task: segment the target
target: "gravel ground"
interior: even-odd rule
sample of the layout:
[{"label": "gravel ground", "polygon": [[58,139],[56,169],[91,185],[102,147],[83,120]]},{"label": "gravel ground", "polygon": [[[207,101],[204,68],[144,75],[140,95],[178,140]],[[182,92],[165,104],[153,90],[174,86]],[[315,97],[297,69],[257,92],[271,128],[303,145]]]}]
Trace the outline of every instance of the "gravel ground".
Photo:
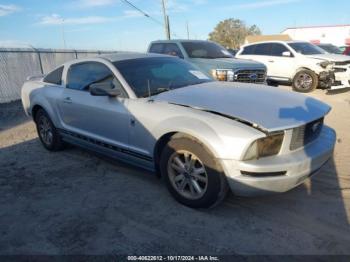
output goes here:
[{"label": "gravel ground", "polygon": [[304,184],[289,192],[277,195],[253,198],[239,198],[231,195],[218,207],[208,210],[194,210],[181,205],[174,201],[161,181],[152,174],[96,155],[73,147],[61,152],[50,153],[41,146],[32,122],[24,116],[19,102],[0,105],[0,254],[142,254],[240,254],[350,254],[350,229],[349,225],[350,205],[350,149],[350,91],[327,94],[321,90],[317,90],[310,95],[326,102],[334,107],[325,122],[336,129],[338,138],[334,157],[318,174]]}]

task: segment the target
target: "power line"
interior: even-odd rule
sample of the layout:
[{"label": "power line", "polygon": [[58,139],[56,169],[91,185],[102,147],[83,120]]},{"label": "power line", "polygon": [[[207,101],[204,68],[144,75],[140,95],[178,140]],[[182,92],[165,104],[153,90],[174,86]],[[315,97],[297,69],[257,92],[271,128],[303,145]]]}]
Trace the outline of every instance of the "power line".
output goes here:
[{"label": "power line", "polygon": [[129,1],[127,0],[121,0],[124,2],[142,14],[146,17],[152,20],[158,24],[162,25],[163,26],[164,26],[163,23],[152,17],[147,13],[136,6]]},{"label": "power line", "polygon": [[[127,0],[120,0],[125,3],[142,14],[144,16],[150,19],[156,23],[162,26],[163,27],[164,27],[164,23],[163,23],[151,16],[146,12],[139,8],[129,1]],[[175,32],[171,32],[171,35],[176,36],[174,37],[180,38]]]}]

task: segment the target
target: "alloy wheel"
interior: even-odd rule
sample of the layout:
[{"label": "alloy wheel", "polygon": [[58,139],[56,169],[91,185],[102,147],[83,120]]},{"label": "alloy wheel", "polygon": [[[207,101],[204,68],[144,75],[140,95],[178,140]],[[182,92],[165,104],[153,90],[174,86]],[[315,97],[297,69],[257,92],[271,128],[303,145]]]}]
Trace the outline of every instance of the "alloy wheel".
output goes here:
[{"label": "alloy wheel", "polygon": [[192,200],[201,198],[205,193],[207,189],[208,183],[208,176],[205,167],[198,157],[192,153],[188,151],[184,150],[180,150],[173,153],[170,157],[168,161],[167,168],[168,173],[171,184],[178,193],[184,197]]},{"label": "alloy wheel", "polygon": [[38,125],[39,131],[40,136],[43,142],[47,145],[51,145],[53,140],[53,132],[52,127],[47,117],[43,115],[41,116],[40,116]]},{"label": "alloy wheel", "polygon": [[308,74],[305,73],[301,73],[297,78],[295,82],[295,86],[299,89],[305,89],[303,90],[310,89],[313,83],[313,81],[312,77]]}]

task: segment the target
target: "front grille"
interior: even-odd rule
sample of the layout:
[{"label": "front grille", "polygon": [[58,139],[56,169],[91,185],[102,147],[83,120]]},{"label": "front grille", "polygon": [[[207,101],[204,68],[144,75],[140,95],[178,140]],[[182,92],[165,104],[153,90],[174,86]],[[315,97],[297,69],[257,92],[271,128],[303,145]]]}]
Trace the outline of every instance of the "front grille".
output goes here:
[{"label": "front grille", "polygon": [[346,65],[350,64],[350,60],[346,61],[338,62],[335,62],[335,65]]},{"label": "front grille", "polygon": [[295,150],[304,146],[315,140],[319,135],[321,132],[323,125],[323,118],[316,120],[300,127],[294,128],[292,133],[292,137],[290,145],[290,150]]},{"label": "front grille", "polygon": [[234,76],[234,80],[238,82],[253,83],[264,83],[266,75],[266,74],[265,70],[240,70],[236,71]]}]

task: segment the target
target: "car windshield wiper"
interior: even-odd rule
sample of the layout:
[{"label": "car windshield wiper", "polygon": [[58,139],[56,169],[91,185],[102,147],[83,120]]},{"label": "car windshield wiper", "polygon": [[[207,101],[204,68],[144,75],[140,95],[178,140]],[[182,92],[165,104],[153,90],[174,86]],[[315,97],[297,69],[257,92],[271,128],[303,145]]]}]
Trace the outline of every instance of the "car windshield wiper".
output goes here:
[{"label": "car windshield wiper", "polygon": [[156,91],[152,92],[151,95],[155,95],[165,92],[172,90],[171,88],[165,87],[160,87],[162,88],[157,88]]}]

